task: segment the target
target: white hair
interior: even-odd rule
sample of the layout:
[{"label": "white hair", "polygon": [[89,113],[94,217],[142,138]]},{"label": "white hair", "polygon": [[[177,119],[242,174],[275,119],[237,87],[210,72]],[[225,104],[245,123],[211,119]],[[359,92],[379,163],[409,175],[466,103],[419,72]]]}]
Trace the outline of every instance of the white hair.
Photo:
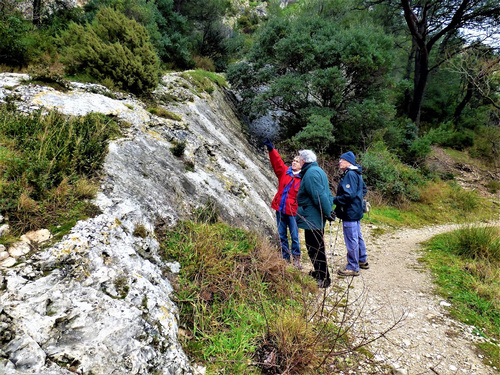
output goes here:
[{"label": "white hair", "polygon": [[316,162],[317,158],[315,153],[311,150],[300,150],[299,153],[299,157],[306,163]]}]

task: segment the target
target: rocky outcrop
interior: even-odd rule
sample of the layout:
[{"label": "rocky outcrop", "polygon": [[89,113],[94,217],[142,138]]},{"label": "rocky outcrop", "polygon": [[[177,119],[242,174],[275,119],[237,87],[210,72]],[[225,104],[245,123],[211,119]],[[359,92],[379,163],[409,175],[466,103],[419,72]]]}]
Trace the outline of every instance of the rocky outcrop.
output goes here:
[{"label": "rocky outcrop", "polygon": [[[95,202],[103,211],[99,216],[78,223],[62,241],[43,251],[34,251],[17,257],[15,265],[1,269],[0,314],[0,373],[9,374],[167,374],[191,374],[194,369],[177,341],[177,309],[170,299],[172,288],[165,275],[179,270],[179,263],[165,263],[158,252],[159,244],[154,232],[155,224],[170,226],[183,219],[189,218],[193,210],[211,202],[215,204],[221,218],[232,225],[265,233],[273,232],[274,220],[269,206],[275,187],[275,178],[267,161],[267,153],[249,144],[225,91],[219,87],[211,95],[201,92],[178,74],[167,75],[154,95],[163,108],[171,112],[173,120],[155,116],[146,110],[146,105],[132,96],[114,93],[99,85],[72,83],[68,92],[21,82],[28,76],[0,73],[0,101],[8,101],[22,111],[52,108],[69,115],[81,115],[94,111],[114,116],[129,126],[124,129],[124,136],[110,143],[102,178],[102,185]],[[182,156],[178,157],[171,152],[174,145],[184,141],[187,145]],[[146,229],[147,236],[133,236],[138,225]]]}]

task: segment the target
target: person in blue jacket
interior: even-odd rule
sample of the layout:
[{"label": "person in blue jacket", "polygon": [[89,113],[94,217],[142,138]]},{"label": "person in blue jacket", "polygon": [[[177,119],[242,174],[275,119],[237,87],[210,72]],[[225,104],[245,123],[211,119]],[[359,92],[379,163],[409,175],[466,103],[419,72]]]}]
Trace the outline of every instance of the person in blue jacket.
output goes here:
[{"label": "person in blue jacket", "polygon": [[317,158],[314,152],[310,150],[301,150],[299,153],[302,181],[297,196],[298,209],[296,218],[298,227],[304,230],[306,248],[314,269],[310,274],[315,278],[320,288],[326,288],[330,285],[331,281],[326,258],[324,239],[324,228],[327,220],[335,220],[332,217],[333,197],[329,187],[328,179],[324,171],[320,168],[316,162]]},{"label": "person in blue jacket", "polygon": [[340,156],[339,163],[339,168],[344,172],[339,182],[334,200],[336,216],[343,222],[343,230],[345,243],[347,250],[347,265],[337,271],[339,276],[358,276],[360,268],[365,269],[369,269],[366,247],[361,231],[360,221],[363,217],[363,198],[367,192],[367,188],[362,177],[362,167],[356,163],[355,154],[349,151]]}]

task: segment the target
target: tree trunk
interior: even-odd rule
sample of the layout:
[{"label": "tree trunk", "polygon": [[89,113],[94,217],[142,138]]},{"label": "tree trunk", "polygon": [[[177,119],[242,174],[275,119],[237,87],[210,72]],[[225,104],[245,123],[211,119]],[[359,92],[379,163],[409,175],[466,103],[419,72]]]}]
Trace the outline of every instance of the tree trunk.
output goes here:
[{"label": "tree trunk", "polygon": [[414,82],[413,98],[410,107],[409,117],[419,128],[420,124],[420,117],[421,107],[425,91],[425,89],[429,73],[429,67],[428,54],[426,50],[424,49],[417,48],[415,59]]},{"label": "tree trunk", "polygon": [[42,0],[33,0],[33,19],[32,21],[34,25],[39,26],[41,23],[41,14]]},{"label": "tree trunk", "polygon": [[180,0],[177,0],[176,3],[176,12],[180,14],[182,9],[182,2],[184,1]]},{"label": "tree trunk", "polygon": [[473,94],[473,85],[469,82],[467,85],[467,89],[466,94],[462,101],[460,103],[455,110],[454,117],[454,124],[458,123],[459,120],[464,109],[467,104],[471,99]]},{"label": "tree trunk", "polygon": [[[408,86],[404,91],[401,105],[397,115],[402,116],[408,116],[410,112],[410,107],[412,100],[412,91]],[[414,73],[415,57],[416,46],[414,42],[408,59],[405,70],[404,79],[410,81],[413,71]]]},{"label": "tree trunk", "polygon": [[421,10],[419,19],[412,9],[409,0],[401,0],[402,7],[404,12],[404,16],[412,36],[415,49],[414,86],[413,91],[413,95],[408,115],[413,122],[419,127],[420,125],[420,112],[426,85],[429,73],[429,51],[433,44],[428,45],[426,41],[428,22],[428,5],[427,2]]}]

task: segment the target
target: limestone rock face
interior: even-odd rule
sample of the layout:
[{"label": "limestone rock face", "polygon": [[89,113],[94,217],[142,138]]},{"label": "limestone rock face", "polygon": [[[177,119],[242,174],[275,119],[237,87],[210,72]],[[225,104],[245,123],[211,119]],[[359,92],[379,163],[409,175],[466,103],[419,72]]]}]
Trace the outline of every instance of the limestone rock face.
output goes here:
[{"label": "limestone rock face", "polygon": [[[0,73],[0,101],[10,100],[21,111],[28,112],[41,108],[52,108],[69,115],[81,115],[94,111],[115,116],[129,124],[123,137],[111,142],[105,163],[101,188],[95,201],[102,211],[99,216],[77,223],[70,233],[50,248],[18,257],[16,263],[0,270],[0,374],[152,374],[193,374],[193,368],[178,342],[177,308],[170,298],[173,289],[164,274],[178,271],[179,263],[167,263],[162,260],[154,229],[158,222],[169,227],[191,216],[193,211],[210,201],[214,203],[221,218],[232,225],[269,234],[274,231],[274,218],[269,206],[276,188],[276,181],[264,149],[253,146],[248,142],[231,104],[230,93],[218,88],[211,95],[199,92],[178,74],[167,75],[155,94],[163,108],[178,116],[173,120],[155,116],[148,112],[145,105],[134,97],[110,92],[102,86],[73,83],[70,91],[62,93],[47,87],[22,83],[23,75]],[[181,141],[187,141],[183,156],[174,156],[171,149]],[[145,227],[148,235],[144,238],[133,235],[134,230],[139,224]],[[184,97],[185,101],[167,101],[171,96]]]}]

